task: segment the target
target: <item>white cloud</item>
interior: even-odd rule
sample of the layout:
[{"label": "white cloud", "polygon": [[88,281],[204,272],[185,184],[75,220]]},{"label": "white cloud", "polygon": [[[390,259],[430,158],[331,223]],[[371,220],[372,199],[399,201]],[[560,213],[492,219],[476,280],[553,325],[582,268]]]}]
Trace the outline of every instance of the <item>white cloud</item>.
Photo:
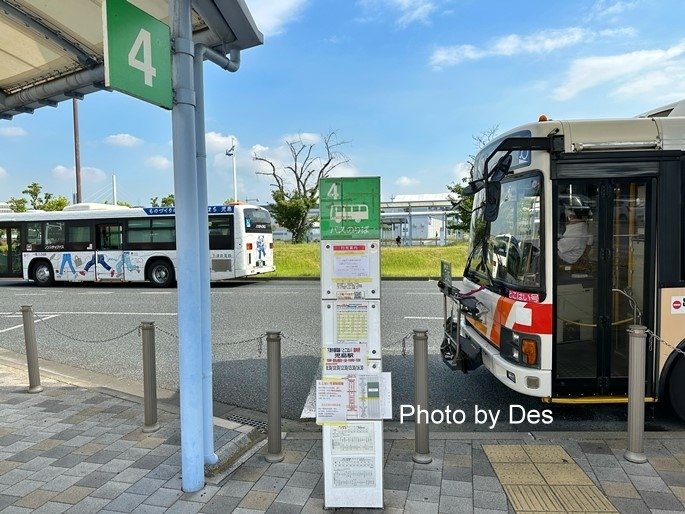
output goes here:
[{"label": "white cloud", "polygon": [[417,185],[421,182],[420,181],[406,176],[400,176],[399,178],[394,181],[395,185],[402,187],[409,187]]},{"label": "white cloud", "polygon": [[0,165],[0,179],[3,179],[7,177],[8,175],[7,171],[2,167]]},{"label": "white cloud", "polygon": [[259,30],[263,32],[266,37],[276,35],[285,31],[286,25],[298,20],[300,14],[308,2],[308,0],[281,0],[277,1],[269,0],[251,0],[249,6],[251,12]]},{"label": "white cloud", "polygon": [[599,0],[592,6],[590,15],[591,19],[598,18],[602,18],[615,17],[625,11],[633,8],[637,6],[639,2],[638,1],[608,0]]},{"label": "white cloud", "polygon": [[172,168],[172,161],[166,157],[159,155],[155,155],[145,159],[145,166],[153,168],[160,170],[166,170]]},{"label": "white cloud", "polygon": [[465,162],[461,162],[456,164],[455,164],[452,170],[452,174],[454,178],[454,182],[459,185],[464,185],[463,179],[470,179],[470,171],[471,167],[469,163]]},{"label": "white cloud", "polygon": [[[81,179],[86,182],[95,183],[102,182],[107,178],[107,174],[101,169],[93,167],[83,166],[85,167],[81,167]],[[60,180],[71,181],[75,181],[75,167],[68,167],[61,165],[59,165],[52,169],[52,176]]]},{"label": "white cloud", "polygon": [[428,23],[432,14],[437,10],[439,1],[431,0],[360,0],[358,3],[362,6],[365,11],[374,13],[378,18],[387,16],[387,9],[397,12],[396,24],[403,28],[416,22],[423,23]]},{"label": "white cloud", "polygon": [[354,177],[359,176],[359,170],[347,162],[346,164],[342,164],[334,169],[329,175],[331,177]]},{"label": "white cloud", "polygon": [[290,142],[302,141],[305,145],[314,144],[320,143],[322,140],[320,134],[306,133],[291,134],[287,134],[282,137],[282,140],[284,143],[289,141]]},{"label": "white cloud", "polygon": [[110,145],[114,146],[127,147],[133,147],[141,145],[143,142],[143,140],[132,135],[128,134],[114,134],[116,135],[111,135],[105,138],[105,142]]},{"label": "white cloud", "polygon": [[25,136],[28,134],[26,130],[20,127],[14,126],[9,126],[5,127],[0,127],[0,136],[12,137],[16,137]]},{"label": "white cloud", "polygon": [[231,135],[226,135],[216,132],[207,132],[205,135],[206,148],[208,153],[220,153],[225,155],[226,150],[230,149],[232,145],[232,138],[234,138],[236,146],[239,147],[239,143],[238,139]]},{"label": "white cloud", "polygon": [[527,35],[511,34],[497,38],[485,47],[481,48],[469,44],[439,47],[435,49],[428,63],[435,69],[456,65],[464,61],[480,59],[495,56],[510,56],[524,54],[545,54],[559,49],[594,40],[603,37],[623,37],[634,34],[633,28],[621,28],[599,31],[593,31],[579,27],[569,27],[562,29],[540,31]]},{"label": "white cloud", "polygon": [[589,57],[578,59],[572,62],[561,85],[556,92],[556,98],[560,100],[567,100],[572,98],[582,91],[602,84],[622,80],[621,84],[616,91],[625,96],[628,90],[625,81],[638,80],[637,85],[645,92],[646,81],[640,82],[640,78],[649,72],[657,72],[669,66],[678,70],[682,73],[684,63],[675,61],[685,53],[685,41],[667,49],[641,50],[618,55]]}]

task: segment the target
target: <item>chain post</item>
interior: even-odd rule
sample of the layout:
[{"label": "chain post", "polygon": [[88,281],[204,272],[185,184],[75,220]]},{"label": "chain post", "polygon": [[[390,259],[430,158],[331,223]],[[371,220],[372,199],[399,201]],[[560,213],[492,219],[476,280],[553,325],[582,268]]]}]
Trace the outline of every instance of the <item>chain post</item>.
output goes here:
[{"label": "chain post", "polygon": [[630,325],[628,329],[629,339],[629,373],[628,433],[628,447],[624,455],[625,460],[635,463],[646,463],[647,459],[643,449],[644,421],[645,363],[647,330],[645,326],[639,325]]},{"label": "chain post", "polygon": [[429,421],[428,418],[423,424],[420,419],[420,409],[428,410],[428,385],[427,381],[428,371],[428,360],[427,349],[428,341],[427,330],[414,330],[413,338],[414,346],[414,376],[415,398],[415,452],[412,458],[414,462],[421,464],[427,464],[432,462],[429,446]]},{"label": "chain post", "polygon": [[267,420],[268,452],[265,458],[267,462],[274,463],[280,462],[285,458],[281,448],[281,331],[266,331],[267,353],[267,385],[268,399]]},{"label": "chain post", "polygon": [[156,373],[155,336],[155,326],[154,322],[141,322],[143,353],[144,398],[144,408],[145,424],[142,431],[146,433],[156,432],[160,427],[157,419],[157,396]]},{"label": "chain post", "polygon": [[24,334],[29,382],[28,393],[38,393],[44,390],[40,382],[40,374],[38,358],[36,336],[35,331],[34,316],[32,306],[21,306]]}]

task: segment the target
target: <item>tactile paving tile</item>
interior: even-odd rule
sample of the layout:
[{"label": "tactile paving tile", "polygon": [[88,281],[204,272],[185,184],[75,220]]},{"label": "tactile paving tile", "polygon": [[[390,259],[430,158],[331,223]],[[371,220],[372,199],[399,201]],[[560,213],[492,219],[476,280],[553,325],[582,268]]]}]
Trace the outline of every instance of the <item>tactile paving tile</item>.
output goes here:
[{"label": "tactile paving tile", "polygon": [[535,466],[531,463],[492,463],[493,468],[499,480],[502,485],[546,485],[545,481]]},{"label": "tactile paving tile", "polygon": [[570,463],[575,462],[568,454],[562,447],[555,445],[523,445],[523,448],[533,463]]},{"label": "tactile paving tile", "polygon": [[594,486],[556,486],[552,488],[553,492],[567,512],[618,512],[598,488]]},{"label": "tactile paving tile", "polygon": [[583,470],[576,463],[546,463],[535,465],[548,484],[553,486],[558,485],[593,485],[593,483]]},{"label": "tactile paving tile", "polygon": [[525,485],[507,485],[503,487],[509,500],[516,512],[565,512],[561,504],[552,491],[551,486]]},{"label": "tactile paving tile", "polygon": [[[509,501],[517,513],[533,514],[539,512],[553,513],[555,512],[612,513],[617,511],[602,492],[594,485],[590,479],[561,446],[555,445],[501,445],[500,447],[484,445],[483,447],[503,487]],[[523,460],[516,447],[521,449],[530,460]],[[521,459],[517,462],[510,459]]]},{"label": "tactile paving tile", "polygon": [[527,454],[522,447],[522,445],[483,445],[482,447],[491,463],[527,463],[531,462]]}]

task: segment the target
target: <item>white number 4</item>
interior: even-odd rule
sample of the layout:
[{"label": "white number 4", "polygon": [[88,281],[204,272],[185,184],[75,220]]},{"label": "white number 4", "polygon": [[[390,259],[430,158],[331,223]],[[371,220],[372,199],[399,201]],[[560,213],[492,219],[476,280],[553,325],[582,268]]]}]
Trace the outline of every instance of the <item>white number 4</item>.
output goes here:
[{"label": "white number 4", "polygon": [[337,183],[333,183],[329,189],[327,193],[327,197],[336,200],[339,198],[338,188],[338,184]]},{"label": "white number 4", "polygon": [[[152,59],[151,36],[150,32],[141,28],[128,54],[128,63],[130,66],[143,72],[145,84],[151,87],[153,84],[153,78],[156,77],[156,70],[152,65]],[[142,46],[143,60],[139,60],[137,57]]]}]

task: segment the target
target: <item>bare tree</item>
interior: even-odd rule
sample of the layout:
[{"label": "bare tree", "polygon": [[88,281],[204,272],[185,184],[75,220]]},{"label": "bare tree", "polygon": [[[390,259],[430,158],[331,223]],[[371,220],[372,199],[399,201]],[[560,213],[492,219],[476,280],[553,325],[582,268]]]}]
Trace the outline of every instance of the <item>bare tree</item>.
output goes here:
[{"label": "bare tree", "polygon": [[347,141],[339,141],[334,131],[322,136],[321,143],[305,141],[301,136],[286,142],[290,155],[290,162],[284,163],[262,156],[255,152],[252,156],[254,160],[265,164],[265,171],[256,171],[257,174],[270,176],[274,179],[272,194],[272,213],[278,224],[292,232],[293,236],[293,243],[303,242],[314,221],[308,215],[310,209],[314,208],[318,202],[318,189],[320,179],[326,177],[336,168],[349,162],[348,158],[340,151],[340,147],[348,143]]}]

